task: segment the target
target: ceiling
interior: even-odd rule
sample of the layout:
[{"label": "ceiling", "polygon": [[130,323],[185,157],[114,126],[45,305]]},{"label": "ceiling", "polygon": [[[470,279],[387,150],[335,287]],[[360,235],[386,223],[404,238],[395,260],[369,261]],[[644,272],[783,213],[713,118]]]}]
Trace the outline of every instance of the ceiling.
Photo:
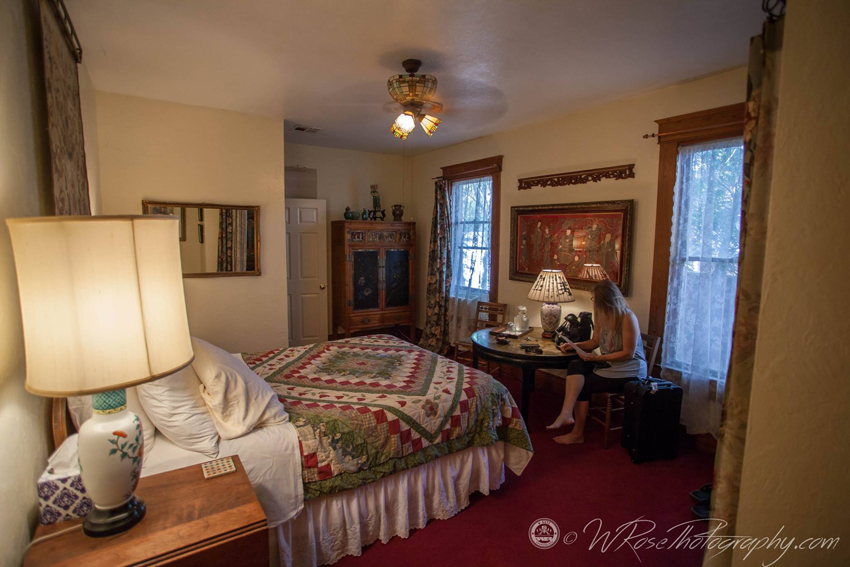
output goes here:
[{"label": "ceiling", "polygon": [[[378,152],[416,154],[746,64],[749,38],[759,32],[763,18],[759,0],[595,0],[435,0],[431,1],[393,0],[65,0],[84,49],[84,60],[97,90],[285,118],[287,142]],[[385,89],[388,76],[402,72],[401,61],[408,58],[422,59],[421,73],[434,74],[438,80],[436,99],[444,104],[443,123],[430,140],[418,127],[404,143],[393,138],[388,129],[399,111]],[[314,135],[289,130],[294,123],[323,129]]]}]

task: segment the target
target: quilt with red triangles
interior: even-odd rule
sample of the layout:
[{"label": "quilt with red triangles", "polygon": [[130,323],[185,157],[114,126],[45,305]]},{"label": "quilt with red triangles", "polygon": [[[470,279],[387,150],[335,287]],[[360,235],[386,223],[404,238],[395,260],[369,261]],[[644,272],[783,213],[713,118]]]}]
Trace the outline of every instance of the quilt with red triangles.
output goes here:
[{"label": "quilt with red triangles", "polygon": [[506,388],[489,375],[388,335],[374,335],[253,354],[243,354],[246,363],[276,391],[298,433],[302,457],[302,473],[306,499],[354,488],[472,446],[488,446],[500,440],[530,452],[532,448],[526,428],[515,402]]}]

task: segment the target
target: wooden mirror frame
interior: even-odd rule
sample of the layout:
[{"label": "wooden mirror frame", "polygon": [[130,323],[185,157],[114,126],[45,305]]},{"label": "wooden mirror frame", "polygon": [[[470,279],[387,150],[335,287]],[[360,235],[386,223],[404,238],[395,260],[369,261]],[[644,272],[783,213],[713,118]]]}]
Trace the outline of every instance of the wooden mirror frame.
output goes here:
[{"label": "wooden mirror frame", "polygon": [[[148,200],[142,200],[142,214],[150,214],[148,211],[150,207],[159,206],[210,209],[227,209],[250,210],[254,212],[255,269],[251,271],[231,272],[213,272],[183,273],[184,278],[232,277],[241,276],[261,276],[261,251],[260,228],[260,207],[251,205],[233,205],[209,203],[204,202],[198,203],[177,202]],[[183,220],[183,230],[185,230],[185,220]]]}]

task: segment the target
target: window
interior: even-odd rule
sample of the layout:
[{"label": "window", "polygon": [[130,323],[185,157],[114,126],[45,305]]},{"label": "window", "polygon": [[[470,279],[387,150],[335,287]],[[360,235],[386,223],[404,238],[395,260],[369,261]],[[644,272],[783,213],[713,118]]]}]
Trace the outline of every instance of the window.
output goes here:
[{"label": "window", "polygon": [[479,292],[485,300],[489,297],[490,285],[491,243],[493,191],[492,176],[483,177],[453,182],[451,191],[453,251],[452,255],[453,277],[451,296],[456,296],[470,292]]},{"label": "window", "polygon": [[464,163],[442,167],[442,176],[450,185],[450,194],[452,221],[452,261],[453,275],[450,293],[451,298],[463,300],[474,308],[476,301],[498,301],[500,194],[502,156],[494,156]]},{"label": "window", "polygon": [[661,366],[706,379],[725,381],[731,349],[741,225],[741,205],[743,162],[743,138],[679,146],[675,181],[665,333],[666,346]]}]

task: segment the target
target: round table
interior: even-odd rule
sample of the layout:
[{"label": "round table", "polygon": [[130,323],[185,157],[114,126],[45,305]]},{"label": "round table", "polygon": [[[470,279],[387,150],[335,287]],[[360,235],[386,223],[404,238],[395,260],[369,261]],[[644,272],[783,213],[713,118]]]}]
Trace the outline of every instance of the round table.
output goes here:
[{"label": "round table", "polygon": [[[536,369],[566,369],[571,361],[578,357],[574,354],[565,354],[560,351],[552,340],[542,338],[542,328],[533,328],[528,334],[516,339],[508,339],[508,344],[502,345],[496,342],[496,336],[490,334],[490,329],[483,329],[473,333],[471,339],[473,348],[472,353],[473,367],[477,369],[479,358],[495,363],[516,366],[522,370],[522,396],[520,402],[521,413],[524,420],[528,424],[528,411],[530,394],[534,391],[534,382]],[[531,342],[538,342],[544,354],[535,354],[527,353],[518,345],[527,344]],[[532,339],[527,342],[526,338]]]}]

